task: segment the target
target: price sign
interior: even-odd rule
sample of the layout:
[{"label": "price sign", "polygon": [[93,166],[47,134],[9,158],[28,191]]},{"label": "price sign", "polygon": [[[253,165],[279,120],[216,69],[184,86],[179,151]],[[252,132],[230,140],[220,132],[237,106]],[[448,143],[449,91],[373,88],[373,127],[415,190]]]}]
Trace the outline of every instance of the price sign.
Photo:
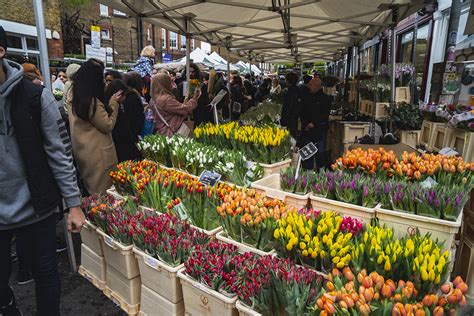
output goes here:
[{"label": "price sign", "polygon": [[458,152],[451,148],[447,147],[439,151],[439,154],[447,156],[454,156],[458,155]]},{"label": "price sign", "polygon": [[223,98],[227,93],[227,91],[223,90],[221,90],[213,99],[210,104],[210,105],[215,107]]},{"label": "price sign", "polygon": [[201,174],[198,181],[208,186],[214,186],[221,178],[221,174],[212,171],[206,170],[204,170]]},{"label": "price sign", "polygon": [[315,155],[318,151],[318,149],[314,143],[310,142],[298,151],[299,154],[302,160],[304,161],[310,158]]}]

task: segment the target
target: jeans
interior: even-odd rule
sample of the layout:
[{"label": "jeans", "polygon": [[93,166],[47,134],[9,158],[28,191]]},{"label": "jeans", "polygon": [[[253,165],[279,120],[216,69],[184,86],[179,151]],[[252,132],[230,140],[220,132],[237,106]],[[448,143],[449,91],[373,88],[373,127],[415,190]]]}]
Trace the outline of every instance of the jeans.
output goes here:
[{"label": "jeans", "polygon": [[9,285],[9,281],[12,269],[11,262],[11,243],[13,235],[16,235],[18,240],[23,243],[26,259],[30,265],[35,282],[36,292],[37,316],[55,316],[59,315],[60,294],[60,282],[57,264],[56,245],[56,221],[59,215],[55,214],[37,223],[28,226],[13,230],[0,231],[0,306],[5,306],[12,300],[12,293]]}]

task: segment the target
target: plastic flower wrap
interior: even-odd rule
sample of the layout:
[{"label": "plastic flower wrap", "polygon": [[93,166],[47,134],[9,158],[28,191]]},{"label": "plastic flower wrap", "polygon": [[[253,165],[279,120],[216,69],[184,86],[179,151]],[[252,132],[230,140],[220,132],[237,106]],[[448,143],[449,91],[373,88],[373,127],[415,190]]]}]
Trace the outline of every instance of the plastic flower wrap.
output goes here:
[{"label": "plastic flower wrap", "polygon": [[288,212],[295,209],[288,206],[280,200],[268,198],[256,192],[255,190],[244,189],[242,190],[234,190],[230,192],[225,196],[221,205],[217,207],[217,212],[220,216],[222,225],[229,236],[233,239],[240,242],[248,244],[258,249],[265,251],[269,251],[273,249],[272,245],[273,233],[279,219],[284,218]]},{"label": "plastic flower wrap", "polygon": [[442,293],[431,292],[423,296],[419,288],[411,281],[400,280],[397,282],[389,278],[385,278],[377,272],[368,273],[365,269],[356,274],[347,267],[341,272],[335,269],[328,277],[328,281],[323,287],[314,307],[315,315],[414,315],[418,316],[433,315],[439,316],[450,315],[455,315],[460,307],[464,307],[467,303],[465,295],[468,289],[466,285],[459,276],[452,283],[446,283],[441,287]]},{"label": "plastic flower wrap", "polygon": [[209,242],[209,237],[193,228],[187,223],[167,214],[159,215],[150,211],[141,211],[139,214],[131,218],[131,225],[134,229],[131,233],[135,246],[150,255],[166,263],[171,266],[177,266],[185,262],[193,251],[196,245],[201,245]]},{"label": "plastic flower wrap", "polygon": [[[361,230],[363,224],[356,224],[352,226],[351,219],[346,219],[332,212],[325,212],[316,217],[304,212],[297,212],[293,211],[288,213],[287,217],[278,221],[278,226],[274,231],[275,245],[278,252],[284,256],[288,256],[304,264],[323,271],[328,271],[334,266],[340,268],[350,264],[352,247],[351,239]],[[340,229],[343,222],[344,226]]]},{"label": "plastic flower wrap", "polygon": [[230,123],[215,125],[210,123],[195,128],[194,133],[195,138],[203,143],[213,145],[219,148],[226,148],[235,150],[241,153],[251,161],[269,164],[279,162],[288,159],[291,146],[290,135],[288,130],[273,126],[256,127],[254,126],[239,126],[235,121]]}]

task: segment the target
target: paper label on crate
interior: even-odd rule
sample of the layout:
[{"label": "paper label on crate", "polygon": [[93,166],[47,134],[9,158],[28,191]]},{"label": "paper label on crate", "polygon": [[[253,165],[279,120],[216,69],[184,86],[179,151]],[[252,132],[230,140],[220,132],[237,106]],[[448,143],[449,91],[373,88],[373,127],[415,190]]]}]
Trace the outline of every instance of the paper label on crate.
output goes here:
[{"label": "paper label on crate", "polygon": [[173,207],[174,212],[177,214],[179,219],[184,221],[188,219],[188,214],[186,209],[183,204],[184,203],[179,203]]},{"label": "paper label on crate", "polygon": [[158,260],[152,257],[148,256],[146,256],[144,261],[148,266],[156,270],[157,270],[159,266],[158,264]]},{"label": "paper label on crate", "polygon": [[201,174],[198,181],[208,186],[214,186],[221,178],[221,174],[212,171],[206,170],[204,170]]},{"label": "paper label on crate", "polygon": [[115,243],[114,239],[108,236],[107,235],[104,239],[104,241],[108,246],[113,248],[115,247]]},{"label": "paper label on crate", "polygon": [[433,178],[429,177],[427,179],[420,183],[421,188],[430,189],[437,185],[437,183]]},{"label": "paper label on crate", "polygon": [[314,143],[310,142],[299,150],[298,152],[302,160],[304,161],[310,158],[315,155],[318,151],[318,149]]}]

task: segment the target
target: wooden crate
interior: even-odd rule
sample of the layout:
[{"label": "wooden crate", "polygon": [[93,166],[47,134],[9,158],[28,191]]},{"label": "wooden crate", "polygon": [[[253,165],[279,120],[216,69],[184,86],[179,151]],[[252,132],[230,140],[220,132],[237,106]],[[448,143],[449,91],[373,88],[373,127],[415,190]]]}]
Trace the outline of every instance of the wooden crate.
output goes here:
[{"label": "wooden crate", "polygon": [[434,144],[434,131],[437,125],[438,126],[446,125],[443,123],[437,123],[425,120],[424,120],[422,124],[421,132],[419,140],[419,144],[424,146],[427,150],[431,150],[433,149],[429,146],[433,144]]},{"label": "wooden crate", "polygon": [[429,145],[427,146],[432,150],[439,151],[445,147],[446,147],[447,141],[448,141],[449,127],[445,124],[436,124],[438,125],[434,125],[433,131],[433,135],[431,136]]},{"label": "wooden crate", "polygon": [[395,93],[395,102],[398,103],[403,102],[410,103],[411,99],[411,96],[410,87],[397,87]]},{"label": "wooden crate", "polygon": [[422,130],[411,130],[407,131],[400,131],[400,142],[408,145],[414,148],[416,148],[417,145],[420,137],[421,131]]},{"label": "wooden crate", "polygon": [[446,142],[444,147],[449,147],[455,149],[463,159],[466,162],[474,162],[474,133],[461,130],[457,129],[449,129]]}]

